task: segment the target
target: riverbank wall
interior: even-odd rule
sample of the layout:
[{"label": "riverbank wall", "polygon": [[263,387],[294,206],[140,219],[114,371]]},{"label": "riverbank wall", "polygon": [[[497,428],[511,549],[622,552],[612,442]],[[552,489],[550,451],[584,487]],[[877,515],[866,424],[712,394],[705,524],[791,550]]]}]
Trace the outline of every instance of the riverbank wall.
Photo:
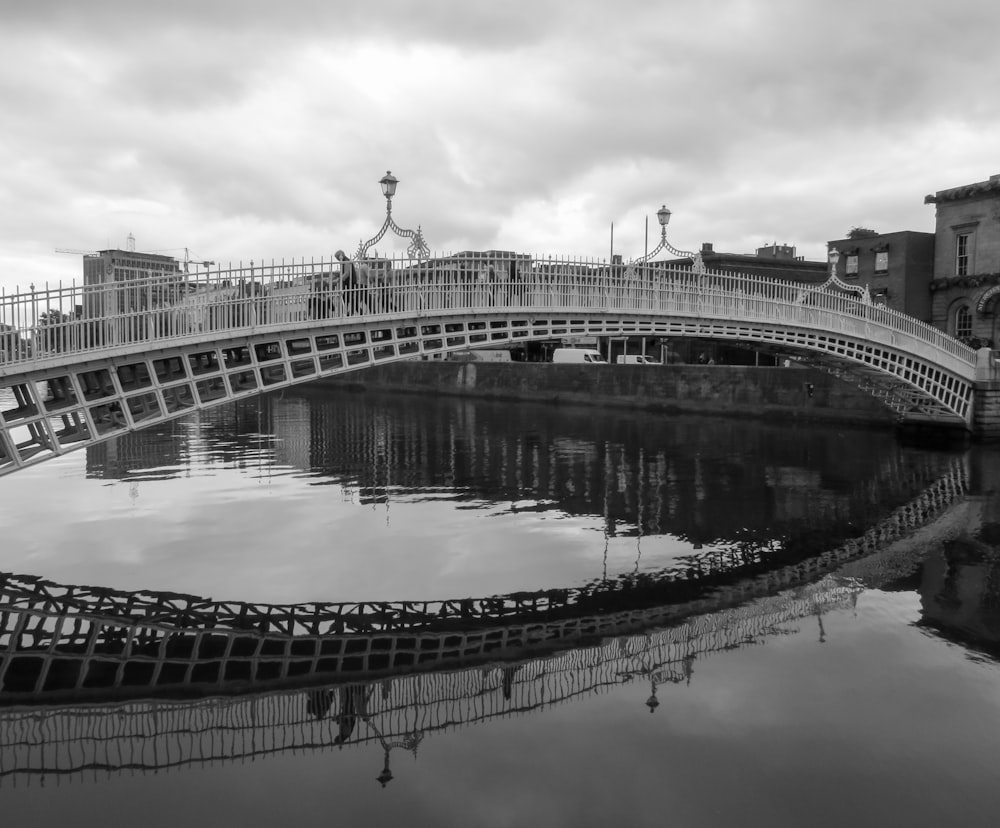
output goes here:
[{"label": "riverbank wall", "polygon": [[350,388],[470,396],[491,399],[509,399],[641,409],[675,413],[692,413],[846,423],[863,426],[892,428],[894,414],[880,402],[854,386],[812,368],[709,365],[591,365],[509,362],[406,361],[386,364],[318,381],[323,384]]}]

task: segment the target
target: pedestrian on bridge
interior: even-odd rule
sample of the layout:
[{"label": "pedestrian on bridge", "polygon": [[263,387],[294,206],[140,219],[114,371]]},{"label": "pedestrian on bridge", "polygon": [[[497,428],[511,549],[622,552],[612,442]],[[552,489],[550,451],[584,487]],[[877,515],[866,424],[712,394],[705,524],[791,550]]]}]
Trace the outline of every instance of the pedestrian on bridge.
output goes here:
[{"label": "pedestrian on bridge", "polygon": [[340,282],[343,292],[343,299],[347,315],[354,315],[366,312],[368,304],[368,282],[370,278],[370,270],[365,266],[361,266],[347,258],[343,250],[338,250],[334,256],[341,264],[342,273]]}]

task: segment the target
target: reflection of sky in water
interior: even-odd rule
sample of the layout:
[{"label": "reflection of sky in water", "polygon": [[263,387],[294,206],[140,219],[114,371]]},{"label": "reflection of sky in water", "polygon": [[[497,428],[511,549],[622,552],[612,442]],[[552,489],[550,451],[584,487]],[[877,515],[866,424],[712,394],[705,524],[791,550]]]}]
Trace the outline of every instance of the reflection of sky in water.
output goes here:
[{"label": "reflection of sky in water", "polygon": [[846,523],[852,501],[868,509],[868,496],[850,497],[851,474],[861,466],[879,495],[880,475],[895,487],[906,461],[893,444],[875,441],[863,431],[849,444],[803,432],[747,431],[745,425],[677,421],[631,415],[414,398],[401,401],[365,396],[273,397],[209,412],[0,478],[1,567],[63,582],[186,592],[217,599],[278,602],[436,599],[580,585],[604,577],[666,568],[685,555],[713,548],[684,538],[684,533],[756,537],[822,520]]},{"label": "reflection of sky in water", "polygon": [[[338,484],[314,486],[304,477],[278,473],[263,477],[230,468],[192,468],[192,474],[168,480],[106,481],[83,478],[83,455],[77,452],[0,481],[1,486],[17,481],[16,503],[8,497],[0,507],[0,517],[9,526],[0,556],[0,568],[41,575],[61,582],[94,584],[119,588],[173,590],[218,598],[273,602],[432,599],[571,585],[603,577],[606,540],[600,518],[511,509],[511,504],[489,504],[442,493],[430,497],[414,492],[382,502],[361,503],[355,489]],[[637,563],[658,568],[690,546],[669,536],[607,538],[607,568],[611,573],[633,571]],[[51,506],[54,489],[60,506]]]},{"label": "reflection of sky in water", "polygon": [[[883,435],[786,431],[733,422],[658,428],[657,419],[552,410],[551,423],[508,404],[490,421],[488,406],[406,403],[394,411],[356,399],[343,409],[299,402],[279,408],[281,423],[261,423],[259,440],[217,419],[168,433],[144,457],[144,442],[125,443],[90,464],[82,451],[0,479],[0,568],[64,582],[184,591],[219,599],[272,601],[444,598],[576,585],[609,575],[658,570],[695,549],[674,527],[710,538],[835,526],[892,510],[881,499],[907,500],[954,459],[950,455],[904,450]],[[698,654],[689,682],[658,686],[659,708],[649,713],[650,682],[644,676],[581,693],[538,710],[465,725],[456,704],[453,729],[425,734],[416,756],[392,750],[393,779],[384,790],[376,782],[384,759],[378,744],[289,750],[277,756],[155,773],[90,774],[13,785],[0,767],[0,801],[5,825],[393,825],[698,826],[991,825],[995,820],[994,758],[1000,748],[1000,672],[996,662],[915,625],[935,614],[940,623],[986,617],[990,549],[970,548],[925,568],[921,577],[860,592],[856,607],[800,617],[751,646]],[[421,445],[431,424],[460,449],[452,455],[426,452],[439,469],[397,467],[365,478],[378,459],[359,438],[356,453],[317,446],[330,429],[309,416],[335,418],[343,412],[386,418],[407,428],[403,449]],[[988,522],[997,508],[991,495],[972,499],[946,515],[956,533]],[[468,448],[496,455],[505,481],[487,479],[468,459]],[[518,467],[514,451],[527,431],[537,464]],[[1000,468],[991,454],[978,453],[981,469]],[[638,531],[658,521],[664,532]]]}]

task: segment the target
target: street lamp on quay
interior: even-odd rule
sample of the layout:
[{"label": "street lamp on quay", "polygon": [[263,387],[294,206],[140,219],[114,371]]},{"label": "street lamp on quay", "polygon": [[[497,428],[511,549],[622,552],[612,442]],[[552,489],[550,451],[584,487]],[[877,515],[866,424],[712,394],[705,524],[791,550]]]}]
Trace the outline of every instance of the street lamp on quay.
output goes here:
[{"label": "street lamp on quay", "polygon": [[428,246],[423,238],[420,226],[415,231],[401,228],[396,224],[391,215],[392,205],[392,199],[395,194],[399,180],[388,171],[379,181],[382,191],[386,199],[386,216],[382,226],[378,233],[367,241],[361,242],[354,259],[359,261],[367,257],[368,250],[381,239],[390,228],[397,236],[411,240],[406,252],[411,259],[426,259],[430,253]]},{"label": "street lamp on quay", "polygon": [[703,265],[701,253],[680,250],[674,247],[666,239],[666,229],[673,212],[664,205],[656,213],[658,221],[661,227],[661,238],[659,243],[653,250],[634,260],[633,265],[648,262],[664,249],[678,258],[687,258],[692,260],[695,272],[703,272]]}]

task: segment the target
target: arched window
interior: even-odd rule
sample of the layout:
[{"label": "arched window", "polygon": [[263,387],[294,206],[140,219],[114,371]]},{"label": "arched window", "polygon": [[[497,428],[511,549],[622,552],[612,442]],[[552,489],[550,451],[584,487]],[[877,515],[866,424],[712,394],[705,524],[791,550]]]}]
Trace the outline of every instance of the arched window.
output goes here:
[{"label": "arched window", "polygon": [[955,316],[955,336],[958,340],[972,337],[972,314],[970,308],[965,305],[961,305],[957,310]]}]

